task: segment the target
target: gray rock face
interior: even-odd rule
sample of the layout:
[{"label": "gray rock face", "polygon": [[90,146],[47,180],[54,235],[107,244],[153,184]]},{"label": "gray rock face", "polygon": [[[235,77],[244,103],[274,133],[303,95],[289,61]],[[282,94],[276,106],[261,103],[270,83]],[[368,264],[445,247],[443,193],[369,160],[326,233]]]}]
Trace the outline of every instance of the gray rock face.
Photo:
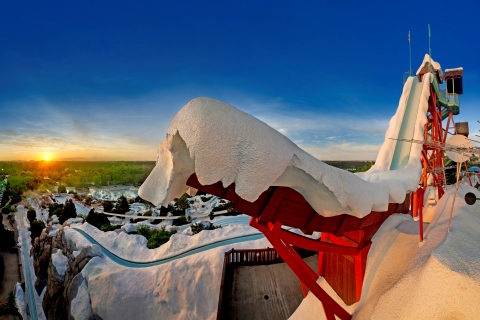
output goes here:
[{"label": "gray rock face", "polygon": [[[65,237],[64,231],[61,228],[54,237],[49,236],[43,232],[40,237],[36,239],[32,251],[34,258],[34,268],[37,276],[36,289],[40,293],[46,285],[46,290],[42,304],[47,319],[73,319],[70,312],[72,300],[75,298],[79,287],[83,280],[81,271],[90,260],[95,256],[101,255],[99,252],[91,247],[86,247],[82,249],[75,259],[73,252],[77,248],[68,242]],[[51,257],[52,253],[56,253],[60,249],[63,255],[68,258],[67,269],[64,276],[57,273],[56,269],[52,262]],[[93,311],[88,315],[88,319],[101,319]]]},{"label": "gray rock face", "polygon": [[35,284],[35,289],[39,295],[47,284],[48,270],[50,259],[52,253],[53,243],[54,237],[49,237],[46,233],[42,233],[39,238],[36,238],[32,247],[31,252],[34,257],[34,270],[37,277]]}]

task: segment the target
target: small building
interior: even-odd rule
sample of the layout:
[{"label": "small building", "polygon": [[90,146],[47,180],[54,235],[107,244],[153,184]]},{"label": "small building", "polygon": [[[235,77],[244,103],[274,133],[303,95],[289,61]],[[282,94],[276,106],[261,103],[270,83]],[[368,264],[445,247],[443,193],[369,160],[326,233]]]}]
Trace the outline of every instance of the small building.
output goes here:
[{"label": "small building", "polygon": [[460,67],[459,68],[447,69],[445,69],[444,77],[443,77],[446,82],[446,87],[448,95],[449,94],[457,94],[455,95],[463,94],[463,69],[464,68]]}]

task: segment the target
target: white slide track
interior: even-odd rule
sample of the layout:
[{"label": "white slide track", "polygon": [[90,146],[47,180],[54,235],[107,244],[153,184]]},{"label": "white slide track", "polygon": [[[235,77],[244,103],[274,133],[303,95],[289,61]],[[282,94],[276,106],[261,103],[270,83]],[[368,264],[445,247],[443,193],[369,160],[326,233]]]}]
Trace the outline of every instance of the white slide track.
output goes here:
[{"label": "white slide track", "polygon": [[415,131],[415,126],[418,114],[421,95],[423,86],[423,82],[420,82],[417,77],[413,77],[413,82],[410,88],[400,128],[398,134],[394,151],[390,165],[390,170],[397,170],[406,167],[409,161],[412,143],[411,141],[401,141],[404,140],[409,140],[413,139]]},{"label": "white slide track", "polygon": [[34,285],[32,280],[30,263],[29,254],[29,246],[27,241],[30,241],[30,237],[27,238],[26,233],[28,228],[26,219],[26,209],[20,208],[16,214],[18,217],[18,223],[19,227],[20,235],[22,239],[22,263],[25,281],[25,285],[26,299],[28,305],[30,318],[28,319],[34,320],[38,319],[37,307],[35,302]]}]

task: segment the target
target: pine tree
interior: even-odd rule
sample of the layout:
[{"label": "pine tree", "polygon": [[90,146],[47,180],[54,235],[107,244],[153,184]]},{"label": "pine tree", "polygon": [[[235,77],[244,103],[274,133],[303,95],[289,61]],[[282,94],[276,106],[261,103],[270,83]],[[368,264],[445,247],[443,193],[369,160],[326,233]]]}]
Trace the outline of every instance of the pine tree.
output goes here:
[{"label": "pine tree", "polygon": [[77,216],[75,205],[71,199],[70,199],[66,201],[62,214],[62,215],[59,219],[60,223],[64,224],[63,223],[63,222],[71,218],[76,218]]},{"label": "pine tree", "polygon": [[116,206],[117,213],[124,214],[130,210],[130,206],[125,196],[122,195],[118,200]]}]

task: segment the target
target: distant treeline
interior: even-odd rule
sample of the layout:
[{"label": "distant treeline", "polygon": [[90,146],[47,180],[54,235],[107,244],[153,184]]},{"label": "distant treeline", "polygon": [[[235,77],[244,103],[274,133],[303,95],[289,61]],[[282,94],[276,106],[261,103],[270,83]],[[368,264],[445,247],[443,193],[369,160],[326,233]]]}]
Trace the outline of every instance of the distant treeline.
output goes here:
[{"label": "distant treeline", "polygon": [[323,162],[335,167],[353,172],[363,172],[368,170],[374,163],[374,161],[323,161]]},{"label": "distant treeline", "polygon": [[61,185],[70,186],[78,188],[86,188],[94,185],[99,186],[122,184],[138,186],[143,183],[155,165],[154,161],[141,161],[137,162],[121,161],[83,162],[79,161],[42,161],[8,162],[0,162],[0,178],[5,178],[8,174],[7,195],[12,196],[17,196],[28,190],[42,190],[51,189],[51,187]]},{"label": "distant treeline", "polygon": [[[148,176],[155,165],[154,161],[140,161],[136,162],[126,161],[101,161],[97,162],[85,161],[30,161],[14,162],[0,161],[0,178],[2,179],[9,175],[7,187],[1,206],[10,198],[16,197],[29,190],[50,190],[55,186],[63,185],[79,189],[94,186],[103,186],[123,184],[128,185],[138,186],[142,184]],[[359,172],[368,170],[374,162],[371,161],[323,161],[329,165],[354,172]]]}]

